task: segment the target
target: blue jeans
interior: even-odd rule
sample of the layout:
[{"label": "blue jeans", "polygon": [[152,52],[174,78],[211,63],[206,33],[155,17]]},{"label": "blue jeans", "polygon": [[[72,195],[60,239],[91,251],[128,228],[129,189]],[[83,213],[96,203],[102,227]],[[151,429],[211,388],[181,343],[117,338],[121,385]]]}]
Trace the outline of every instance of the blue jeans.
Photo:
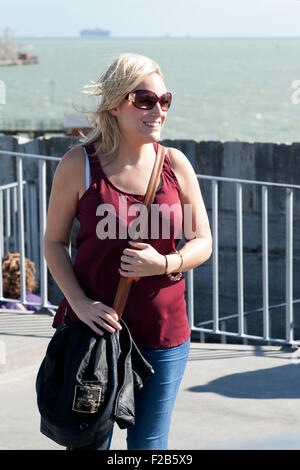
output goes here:
[{"label": "blue jeans", "polygon": [[[146,380],[143,388],[135,392],[135,426],[127,429],[127,450],[140,449],[168,449],[168,437],[171,418],[174,405],[177,394],[185,369],[188,357],[190,346],[190,338],[181,345],[169,348],[153,349],[139,349],[145,358],[153,367],[155,373]],[[112,427],[108,440],[108,444],[106,450],[110,448],[113,431]]]}]

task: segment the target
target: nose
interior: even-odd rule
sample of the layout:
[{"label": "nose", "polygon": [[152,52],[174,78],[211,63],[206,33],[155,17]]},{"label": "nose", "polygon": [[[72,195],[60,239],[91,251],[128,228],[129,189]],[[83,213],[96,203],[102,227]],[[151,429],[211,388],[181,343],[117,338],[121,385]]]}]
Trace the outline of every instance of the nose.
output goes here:
[{"label": "nose", "polygon": [[152,107],[152,111],[155,112],[161,117],[165,116],[166,111],[163,111],[159,102],[158,100],[154,107],[153,109]]}]

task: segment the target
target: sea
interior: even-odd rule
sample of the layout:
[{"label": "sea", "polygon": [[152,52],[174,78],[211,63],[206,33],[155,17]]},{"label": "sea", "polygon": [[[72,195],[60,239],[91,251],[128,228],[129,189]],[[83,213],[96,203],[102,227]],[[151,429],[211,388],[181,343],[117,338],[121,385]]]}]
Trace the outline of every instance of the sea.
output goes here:
[{"label": "sea", "polygon": [[166,38],[29,38],[17,39],[26,51],[39,57],[39,63],[35,65],[0,67],[0,83],[5,84],[5,103],[0,104],[0,128],[34,128],[38,129],[61,128],[65,115],[95,110],[100,97],[90,97],[82,93],[83,87],[98,79],[112,61],[121,53],[130,52],[146,55],[158,62],[164,75],[167,88],[173,95],[173,102],[162,133],[162,139],[193,139],[197,141],[208,140],[290,143],[300,141],[300,39],[296,38],[215,38]]}]

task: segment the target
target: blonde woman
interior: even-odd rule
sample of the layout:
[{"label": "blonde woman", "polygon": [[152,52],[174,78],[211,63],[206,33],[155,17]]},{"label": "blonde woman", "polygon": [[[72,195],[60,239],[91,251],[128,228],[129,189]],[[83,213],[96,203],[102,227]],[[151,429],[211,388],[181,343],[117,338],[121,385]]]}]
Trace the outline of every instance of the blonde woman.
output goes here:
[{"label": "blonde woman", "polygon": [[[79,319],[100,335],[106,330],[112,334],[121,327],[116,313],[112,307],[120,275],[134,278],[122,319],[128,326],[134,340],[155,371],[135,397],[136,414],[134,427],[127,429],[127,449],[167,449],[170,421],[177,393],[186,365],[190,344],[190,333],[184,296],[185,282],[182,273],[202,264],[210,257],[212,243],[209,223],[196,175],[187,157],[176,148],[169,148],[165,156],[161,177],[152,207],[164,208],[157,224],[152,222],[153,236],[143,237],[143,243],[135,242],[130,235],[130,228],[135,219],[133,208],[141,207],[156,156],[157,144],[172,101],[172,94],[167,90],[160,67],[152,59],[134,54],[123,54],[115,60],[97,82],[93,82],[91,94],[102,97],[93,115],[94,131],[63,156],[56,170],[52,186],[44,244],[45,255],[50,271],[65,296],[56,314],[53,326]],[[75,216],[81,224],[76,240],[78,253],[73,267],[68,250],[72,227]],[[182,237],[178,227],[189,226],[191,230],[183,232],[185,243],[179,252],[175,249]],[[96,449],[109,449],[113,429],[107,441],[98,445]],[[162,236],[162,223],[169,223],[169,235]],[[177,208],[172,213],[165,208]]]}]

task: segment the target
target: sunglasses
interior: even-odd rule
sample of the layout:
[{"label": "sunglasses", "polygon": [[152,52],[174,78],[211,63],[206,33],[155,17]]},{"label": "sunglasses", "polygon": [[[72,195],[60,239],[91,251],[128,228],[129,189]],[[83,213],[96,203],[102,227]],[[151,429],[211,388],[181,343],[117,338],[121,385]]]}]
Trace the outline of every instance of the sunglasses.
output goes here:
[{"label": "sunglasses", "polygon": [[130,93],[125,98],[131,101],[136,108],[140,109],[149,110],[153,109],[155,105],[159,102],[161,107],[162,111],[168,111],[171,105],[172,97],[172,93],[168,92],[159,97],[153,92],[148,90],[137,90]]}]

